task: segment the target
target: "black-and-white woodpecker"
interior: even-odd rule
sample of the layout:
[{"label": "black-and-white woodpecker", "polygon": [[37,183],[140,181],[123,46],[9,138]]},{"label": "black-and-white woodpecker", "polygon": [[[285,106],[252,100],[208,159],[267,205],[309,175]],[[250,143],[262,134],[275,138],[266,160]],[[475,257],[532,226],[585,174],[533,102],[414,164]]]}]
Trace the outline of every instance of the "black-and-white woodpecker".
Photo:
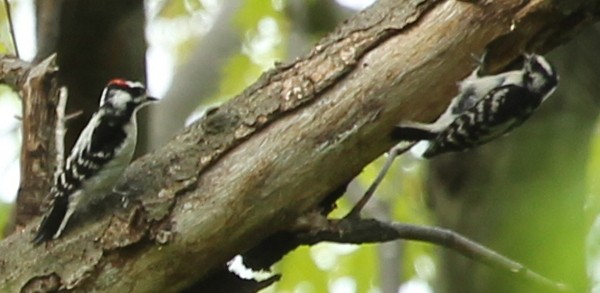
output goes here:
[{"label": "black-and-white woodpecker", "polygon": [[445,112],[433,124],[426,124],[414,122],[407,122],[399,124],[393,131],[393,138],[402,141],[411,141],[428,140],[430,144],[422,156],[427,159],[448,152],[463,151],[486,143],[509,132],[523,123],[554,91],[558,83],[558,75],[553,66],[542,56],[534,54],[524,54],[522,68],[494,75],[480,76],[480,68],[475,69],[472,74],[459,83],[459,92]]},{"label": "black-and-white woodpecker", "polygon": [[118,79],[114,79],[109,82],[102,92],[99,108],[94,114],[78,138],[62,169],[55,175],[54,182],[49,195],[51,201],[49,209],[44,216],[33,240],[33,244],[39,244],[50,239],[59,237],[72,214],[77,209],[110,193],[123,172],[130,162],[135,148],[137,137],[136,112],[144,106],[158,100],[147,95],[146,89],[142,83]]}]

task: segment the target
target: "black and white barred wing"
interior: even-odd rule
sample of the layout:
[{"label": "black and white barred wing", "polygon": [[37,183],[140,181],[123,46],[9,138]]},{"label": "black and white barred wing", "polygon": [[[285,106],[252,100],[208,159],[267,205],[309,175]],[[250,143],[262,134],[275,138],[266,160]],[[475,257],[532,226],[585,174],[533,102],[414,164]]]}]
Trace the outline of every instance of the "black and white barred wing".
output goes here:
[{"label": "black and white barred wing", "polygon": [[[124,169],[128,164],[135,145],[129,147],[131,153],[125,163],[111,161],[115,152],[120,146],[125,147],[125,134],[122,127],[118,127],[117,122],[99,118],[102,116],[95,114],[80,136],[65,164],[64,169],[55,179],[54,185],[49,195],[51,199],[51,208],[45,215],[39,227],[33,243],[38,244],[46,240],[59,236],[66,224],[75,206],[85,199],[86,194],[95,195],[105,192],[110,192],[115,182],[120,177],[121,171],[114,174],[108,170],[113,171],[117,168]],[[110,175],[114,178],[106,178]]]},{"label": "black and white barred wing", "polygon": [[510,84],[493,89],[489,92],[486,97],[482,99],[471,108],[460,115],[446,128],[437,135],[423,155],[424,157],[429,158],[445,152],[458,151],[463,151],[486,143],[507,133],[527,120],[539,105],[541,104],[543,96],[532,92],[523,87]]}]

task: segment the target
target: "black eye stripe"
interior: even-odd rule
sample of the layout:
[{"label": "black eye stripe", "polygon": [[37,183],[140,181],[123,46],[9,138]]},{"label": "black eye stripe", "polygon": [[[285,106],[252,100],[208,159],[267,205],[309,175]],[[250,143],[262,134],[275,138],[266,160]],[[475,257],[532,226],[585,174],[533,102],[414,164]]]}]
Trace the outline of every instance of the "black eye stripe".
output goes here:
[{"label": "black eye stripe", "polygon": [[145,88],[141,87],[129,87],[124,85],[116,84],[110,84],[109,83],[108,88],[109,91],[114,90],[122,90],[128,92],[133,96],[139,96],[145,93]]},{"label": "black eye stripe", "polygon": [[134,88],[130,88],[129,91],[133,96],[139,96],[144,94],[145,92],[145,88],[139,87],[132,87]]}]

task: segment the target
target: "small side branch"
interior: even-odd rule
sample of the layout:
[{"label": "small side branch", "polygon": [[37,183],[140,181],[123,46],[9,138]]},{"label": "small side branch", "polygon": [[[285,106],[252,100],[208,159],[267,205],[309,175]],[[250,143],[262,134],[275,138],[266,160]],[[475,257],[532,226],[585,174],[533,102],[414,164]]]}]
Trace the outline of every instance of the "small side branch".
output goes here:
[{"label": "small side branch", "polygon": [[369,187],[361,199],[357,202],[353,208],[346,216],[346,218],[358,218],[360,215],[360,213],[364,207],[371,198],[389,170],[393,163],[396,157],[405,152],[411,149],[417,142],[404,142],[395,146],[390,149],[387,154],[387,158],[382,168],[371,185]]},{"label": "small side branch", "polygon": [[441,246],[455,251],[469,258],[513,275],[527,282],[554,292],[573,292],[573,290],[564,284],[549,279],[531,270],[525,266],[471,240],[453,231],[436,227],[429,227],[393,222],[384,222],[373,219],[347,218],[339,220],[330,220],[318,219],[316,215],[311,215],[311,219],[303,219],[301,227],[309,231],[299,235],[303,243],[309,245],[324,241],[355,244],[376,243],[398,240],[413,240],[425,242]]},{"label": "small side branch", "polygon": [[20,55],[17,44],[15,31],[14,30],[14,24],[12,16],[12,11],[10,3],[10,1],[6,0],[4,0],[5,12],[6,10],[7,17],[9,24],[9,29],[13,45],[14,52],[18,59]]},{"label": "small side branch", "polygon": [[[55,138],[56,162],[55,170],[57,171],[63,169],[65,149],[64,148],[64,139],[66,131],[65,124],[69,117],[65,116],[65,112],[67,101],[67,96],[68,96],[66,87],[61,87],[58,92],[58,103],[56,107],[56,115]],[[55,172],[55,178],[57,175],[60,172]]]},{"label": "small side branch", "polygon": [[19,91],[25,82],[27,76],[32,67],[32,64],[24,61],[16,57],[8,55],[0,55],[0,83],[5,84],[10,87],[15,91]]}]

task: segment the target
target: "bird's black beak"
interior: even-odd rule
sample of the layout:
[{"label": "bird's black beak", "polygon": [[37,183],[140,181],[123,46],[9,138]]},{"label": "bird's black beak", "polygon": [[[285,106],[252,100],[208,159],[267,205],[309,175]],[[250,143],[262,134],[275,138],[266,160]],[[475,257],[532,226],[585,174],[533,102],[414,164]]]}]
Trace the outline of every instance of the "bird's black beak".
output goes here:
[{"label": "bird's black beak", "polygon": [[158,102],[159,100],[158,98],[150,96],[147,96],[146,98],[147,102],[152,102],[150,103]]}]

